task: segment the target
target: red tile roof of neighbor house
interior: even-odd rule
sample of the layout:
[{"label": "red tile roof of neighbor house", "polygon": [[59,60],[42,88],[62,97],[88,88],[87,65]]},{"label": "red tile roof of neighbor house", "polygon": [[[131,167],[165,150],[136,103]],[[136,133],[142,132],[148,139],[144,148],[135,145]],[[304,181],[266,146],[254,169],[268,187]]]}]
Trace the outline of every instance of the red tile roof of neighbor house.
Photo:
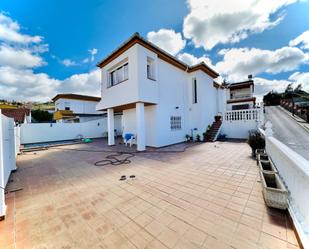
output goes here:
[{"label": "red tile roof of neighbor house", "polygon": [[8,109],[5,108],[1,109],[3,115],[4,115],[10,118],[14,118],[14,121],[19,123],[23,123],[25,119],[25,117],[30,115],[30,109],[26,108],[6,108]]},{"label": "red tile roof of neighbor house", "polygon": [[216,78],[220,75],[203,62],[193,66],[190,66],[168,53],[152,43],[140,36],[139,33],[135,33],[133,36],[126,41],[117,49],[104,59],[100,61],[97,65],[98,67],[102,68],[134,45],[138,44],[144,47],[157,54],[159,58],[175,66],[184,71],[188,71],[189,73],[195,71],[200,70],[204,72],[213,78]]},{"label": "red tile roof of neighbor house", "polygon": [[68,93],[70,94],[58,94],[54,97],[52,99],[54,102],[59,99],[63,98],[64,99],[71,99],[78,100],[93,101],[98,102],[102,99],[99,97],[84,95],[74,94]]}]

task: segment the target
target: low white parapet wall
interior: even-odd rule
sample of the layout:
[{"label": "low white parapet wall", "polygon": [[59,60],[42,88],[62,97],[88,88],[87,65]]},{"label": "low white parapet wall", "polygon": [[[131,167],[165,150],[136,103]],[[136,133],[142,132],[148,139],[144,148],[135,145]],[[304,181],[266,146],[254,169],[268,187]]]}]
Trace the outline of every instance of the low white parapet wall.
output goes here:
[{"label": "low white parapet wall", "polygon": [[[61,141],[66,140],[72,140],[80,138],[98,138],[103,137],[107,135],[107,121],[106,117],[100,119],[79,123],[26,123],[21,125],[20,136],[21,140],[20,143],[25,144],[45,142]],[[120,115],[114,118],[115,125],[115,129],[119,132],[122,130],[121,117]]]},{"label": "low white parapet wall", "polygon": [[309,248],[309,161],[272,136],[271,126],[262,133],[265,137],[266,143],[266,151],[276,166],[281,178],[289,191],[289,210],[299,235],[302,241],[304,248]]},{"label": "low white parapet wall", "polygon": [[223,121],[221,133],[226,134],[228,138],[237,138],[244,139],[248,138],[250,129],[251,130],[256,130],[262,125],[263,121],[263,116],[262,109],[258,109],[257,108],[253,109],[246,109],[240,110],[226,111],[223,116]]}]

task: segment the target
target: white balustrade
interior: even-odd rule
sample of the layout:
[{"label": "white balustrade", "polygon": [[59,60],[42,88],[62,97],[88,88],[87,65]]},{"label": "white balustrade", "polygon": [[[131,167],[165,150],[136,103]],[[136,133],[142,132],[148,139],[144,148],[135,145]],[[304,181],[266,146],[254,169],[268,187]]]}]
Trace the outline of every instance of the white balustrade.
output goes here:
[{"label": "white balustrade", "polygon": [[305,248],[309,248],[309,161],[272,136],[272,126],[270,122],[267,121],[265,133],[260,128],[260,130],[266,141],[266,151],[276,166],[280,176],[289,191],[289,210],[299,235]]},{"label": "white balustrade", "polygon": [[232,138],[240,138],[244,139],[248,138],[249,134],[249,131],[254,130],[256,130],[263,125],[263,113],[261,108],[254,108],[250,109],[246,109],[238,110],[226,111],[223,116],[223,124],[222,133],[227,135],[227,137]]},{"label": "white balustrade", "polygon": [[252,121],[250,120],[260,121],[261,119],[261,109],[244,109],[240,110],[226,111],[224,116],[224,120],[227,121]]}]

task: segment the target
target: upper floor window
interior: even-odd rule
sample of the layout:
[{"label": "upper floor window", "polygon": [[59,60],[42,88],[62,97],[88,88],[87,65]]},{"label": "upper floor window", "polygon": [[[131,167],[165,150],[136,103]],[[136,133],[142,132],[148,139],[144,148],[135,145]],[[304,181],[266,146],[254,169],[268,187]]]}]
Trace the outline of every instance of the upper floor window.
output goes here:
[{"label": "upper floor window", "polygon": [[109,73],[109,86],[113,86],[119,83],[128,79],[128,63],[125,63],[125,64],[110,72]]},{"label": "upper floor window", "polygon": [[197,82],[196,78],[193,78],[192,83],[192,94],[193,104],[197,103]]},{"label": "upper floor window", "polygon": [[70,102],[66,102],[64,103],[65,107],[65,110],[70,110]]},{"label": "upper floor window", "polygon": [[147,57],[147,78],[150,79],[155,80],[155,66],[154,59],[153,59],[149,57]]}]

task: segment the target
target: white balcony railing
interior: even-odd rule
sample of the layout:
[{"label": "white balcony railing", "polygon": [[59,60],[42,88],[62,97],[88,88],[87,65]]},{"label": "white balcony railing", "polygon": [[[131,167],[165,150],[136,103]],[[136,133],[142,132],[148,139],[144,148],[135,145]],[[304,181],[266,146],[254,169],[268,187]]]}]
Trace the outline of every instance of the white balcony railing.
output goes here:
[{"label": "white balcony railing", "polygon": [[243,99],[250,98],[253,96],[249,94],[244,94],[242,95],[234,95],[230,97],[230,100],[234,100]]},{"label": "white balcony railing", "polygon": [[227,135],[230,138],[238,138],[247,139],[249,135],[249,131],[254,130],[256,130],[263,125],[263,109],[259,109],[256,108],[252,109],[244,109],[240,110],[226,111],[223,116],[223,124],[222,133]]},{"label": "white balcony railing", "polygon": [[261,121],[262,118],[261,109],[256,109],[256,108],[254,109],[246,109],[229,111],[225,112],[224,119],[226,121],[253,121],[251,120],[257,121]]}]

